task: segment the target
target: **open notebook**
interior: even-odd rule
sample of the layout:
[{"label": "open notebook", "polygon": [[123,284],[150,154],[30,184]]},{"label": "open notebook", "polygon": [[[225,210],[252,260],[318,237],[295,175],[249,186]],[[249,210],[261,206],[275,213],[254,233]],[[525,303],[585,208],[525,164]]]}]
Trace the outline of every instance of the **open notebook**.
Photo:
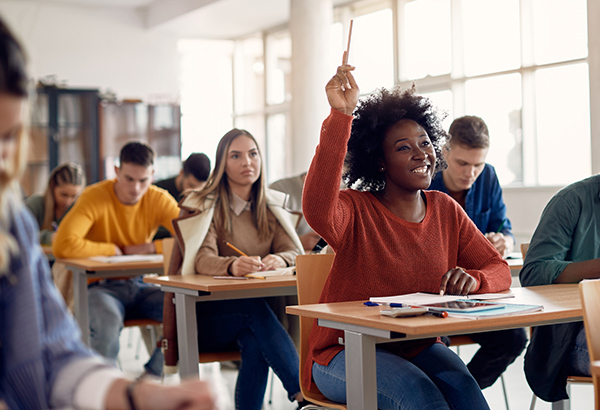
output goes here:
[{"label": "open notebook", "polygon": [[256,272],[245,275],[245,276],[250,277],[265,277],[284,276],[288,275],[290,276],[295,274],[295,266],[291,266],[293,267],[282,268],[274,270]]}]

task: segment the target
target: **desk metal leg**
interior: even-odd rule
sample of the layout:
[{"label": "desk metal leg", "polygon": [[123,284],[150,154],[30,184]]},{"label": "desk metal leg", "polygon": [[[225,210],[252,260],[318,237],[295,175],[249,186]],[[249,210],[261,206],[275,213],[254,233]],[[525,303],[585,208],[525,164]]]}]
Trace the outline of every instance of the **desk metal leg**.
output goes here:
[{"label": "desk metal leg", "polygon": [[196,297],[175,292],[176,314],[178,342],[180,372],[181,378],[190,378],[192,377],[199,378],[199,362],[198,335],[196,313],[195,304],[196,306]]},{"label": "desk metal leg", "polygon": [[375,351],[376,341],[376,337],[346,330],[345,335],[346,382],[347,410],[372,410],[377,409],[376,357]]},{"label": "desk metal leg", "polygon": [[75,269],[77,268],[70,268],[73,273],[72,279],[73,283],[74,297],[74,315],[80,327],[82,340],[87,345],[89,345],[89,332],[88,293],[87,278],[85,270]]}]

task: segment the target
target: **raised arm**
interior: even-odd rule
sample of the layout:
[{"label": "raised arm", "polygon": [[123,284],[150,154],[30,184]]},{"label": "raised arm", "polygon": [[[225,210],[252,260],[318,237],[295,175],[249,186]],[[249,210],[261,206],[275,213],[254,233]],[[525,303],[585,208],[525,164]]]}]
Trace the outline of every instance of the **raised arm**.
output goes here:
[{"label": "raised arm", "polygon": [[326,93],[332,111],[322,124],[320,140],[306,177],[303,193],[302,208],[305,219],[314,231],[322,237],[335,249],[337,244],[341,239],[353,213],[350,204],[344,202],[340,197],[340,184],[342,177],[342,170],[353,119],[351,115],[358,101],[359,89],[351,72],[355,68],[351,66],[339,66],[335,75],[328,82],[326,86]]}]

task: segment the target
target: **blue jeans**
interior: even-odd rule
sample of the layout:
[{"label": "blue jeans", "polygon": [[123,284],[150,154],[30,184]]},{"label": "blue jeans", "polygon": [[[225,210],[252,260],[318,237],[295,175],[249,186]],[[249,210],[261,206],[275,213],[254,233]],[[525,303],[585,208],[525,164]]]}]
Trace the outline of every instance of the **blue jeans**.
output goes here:
[{"label": "blue jeans", "polygon": [[584,326],[581,326],[580,330],[575,339],[575,344],[568,359],[567,366],[567,371],[569,375],[580,376],[591,376],[590,365],[589,351],[588,349]]},{"label": "blue jeans", "polygon": [[[123,280],[105,280],[88,285],[89,324],[90,330],[90,347],[112,361],[116,360],[119,350],[119,336],[125,319],[150,319],[162,321],[163,305],[163,294],[157,286],[144,283],[141,276]],[[160,349],[156,347],[145,367],[146,371],[157,376],[162,375],[163,355]]]},{"label": "blue jeans", "polygon": [[268,379],[268,370],[270,366],[282,382],[291,402],[300,391],[299,380],[299,357],[291,339],[263,298],[196,303],[199,347],[201,351],[225,351],[238,348],[241,352],[241,364],[236,385],[235,395],[236,409],[261,409]]},{"label": "blue jeans", "polygon": [[[439,343],[436,343],[425,349],[411,361],[394,354],[378,345],[376,352],[377,374],[377,402],[379,410],[433,410],[444,409],[479,410],[490,409],[476,382],[460,358],[445,346]],[[327,367],[313,362],[312,372],[313,378],[320,391],[331,401],[346,403],[346,386],[345,351],[341,351],[331,361]]]}]

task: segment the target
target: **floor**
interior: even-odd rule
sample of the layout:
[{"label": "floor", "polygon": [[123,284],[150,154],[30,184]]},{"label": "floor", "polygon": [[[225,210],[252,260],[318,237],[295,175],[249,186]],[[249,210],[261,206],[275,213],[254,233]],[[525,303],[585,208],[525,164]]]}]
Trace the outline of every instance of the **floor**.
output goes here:
[{"label": "floor", "polygon": [[[200,365],[201,378],[210,381],[213,385],[218,397],[220,410],[234,410],[233,398],[237,371],[223,367],[218,363]],[[123,330],[121,337],[121,345],[120,362],[123,370],[132,377],[136,377],[143,370],[143,365],[148,358],[148,354],[141,339],[137,328]],[[507,369],[504,375],[509,402],[510,410],[528,410],[531,403],[532,393],[525,379],[523,368],[523,354]],[[571,389],[571,410],[585,410],[594,408],[593,385],[573,385]],[[278,379],[274,376],[273,396],[272,403],[268,404],[269,386],[267,388],[266,398],[264,410],[295,410],[297,405],[288,401],[285,391]],[[502,410],[506,409],[500,381],[497,381],[494,385],[484,390],[484,394],[492,410]],[[460,357],[467,362],[477,350],[475,345],[460,346]],[[551,404],[538,399],[535,408],[537,410],[551,410]],[[177,375],[166,377],[163,383],[176,383],[180,380]],[[518,278],[514,278],[513,286],[519,286]]]}]

